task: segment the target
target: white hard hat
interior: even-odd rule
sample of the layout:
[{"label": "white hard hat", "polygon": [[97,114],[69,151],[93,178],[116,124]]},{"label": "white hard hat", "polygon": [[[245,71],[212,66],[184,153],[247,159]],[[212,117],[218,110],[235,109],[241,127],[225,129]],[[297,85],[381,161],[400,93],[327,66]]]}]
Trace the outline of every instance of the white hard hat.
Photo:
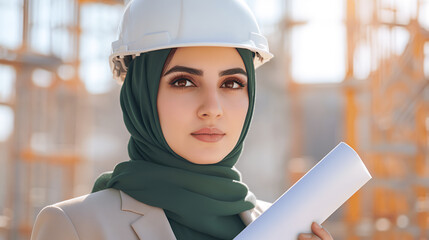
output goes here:
[{"label": "white hard hat", "polygon": [[217,46],[249,49],[255,53],[255,69],[274,57],[269,51],[268,43],[266,39],[261,33],[255,18],[250,9],[243,0],[131,0],[126,7],[119,28],[118,40],[112,43],[112,53],[109,58],[110,66],[115,79],[122,81],[126,77],[127,65],[130,60],[141,53],[160,49],[181,47],[200,46]]}]

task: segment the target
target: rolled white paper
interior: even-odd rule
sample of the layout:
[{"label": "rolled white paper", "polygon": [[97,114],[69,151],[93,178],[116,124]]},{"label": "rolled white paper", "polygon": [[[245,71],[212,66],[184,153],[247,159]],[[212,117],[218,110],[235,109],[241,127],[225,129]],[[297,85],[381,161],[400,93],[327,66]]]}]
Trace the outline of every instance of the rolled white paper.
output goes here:
[{"label": "rolled white paper", "polygon": [[294,240],[298,238],[299,233],[311,233],[311,222],[322,223],[337,209],[348,199],[366,183],[372,178],[364,164],[356,152],[346,144],[341,142],[277,200],[273,205],[254,221],[250,224],[238,235],[233,239],[238,240],[258,240],[265,239],[274,240],[278,239],[287,240]]}]

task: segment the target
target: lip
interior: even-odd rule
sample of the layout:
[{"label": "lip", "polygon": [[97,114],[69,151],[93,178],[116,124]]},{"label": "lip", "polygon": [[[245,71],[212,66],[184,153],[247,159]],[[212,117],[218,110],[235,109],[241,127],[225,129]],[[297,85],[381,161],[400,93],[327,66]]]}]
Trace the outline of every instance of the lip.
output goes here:
[{"label": "lip", "polygon": [[191,133],[192,136],[201,141],[206,142],[217,142],[221,140],[225,135],[225,133],[220,130],[216,128],[203,128],[201,129]]}]

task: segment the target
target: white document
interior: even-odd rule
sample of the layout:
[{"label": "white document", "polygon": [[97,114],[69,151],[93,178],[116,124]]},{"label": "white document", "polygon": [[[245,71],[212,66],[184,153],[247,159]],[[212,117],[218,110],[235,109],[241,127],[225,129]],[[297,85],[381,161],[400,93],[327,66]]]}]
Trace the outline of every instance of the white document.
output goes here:
[{"label": "white document", "polygon": [[300,233],[311,233],[311,223],[314,221],[321,224],[337,209],[348,199],[366,183],[372,178],[364,164],[356,152],[346,144],[341,142],[287,191],[267,210],[253,222],[249,225],[234,239],[237,240],[281,240],[296,240]]}]

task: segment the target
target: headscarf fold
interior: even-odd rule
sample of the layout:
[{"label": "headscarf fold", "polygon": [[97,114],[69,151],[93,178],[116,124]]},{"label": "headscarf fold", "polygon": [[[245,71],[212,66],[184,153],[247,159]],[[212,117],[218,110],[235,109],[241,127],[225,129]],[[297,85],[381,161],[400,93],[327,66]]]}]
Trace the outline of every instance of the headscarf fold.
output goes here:
[{"label": "headscarf fold", "polygon": [[131,63],[121,90],[120,101],[125,124],[131,135],[128,146],[128,153],[131,160],[119,163],[112,172],[101,175],[94,185],[93,192],[109,188],[121,190],[135,199],[146,204],[164,209],[166,215],[177,239],[232,239],[245,227],[238,214],[254,207],[254,197],[245,184],[241,182],[241,177],[239,171],[233,167],[238,159],[243,147],[243,142],[248,131],[253,112],[255,95],[255,77],[252,52],[244,49],[237,49],[245,65],[248,78],[248,85],[249,107],[241,134],[235,147],[223,160],[215,164],[201,165],[190,162],[178,155],[168,146],[161,129],[157,108],[157,98],[159,83],[164,65],[171,48],[144,53],[134,59]]}]

